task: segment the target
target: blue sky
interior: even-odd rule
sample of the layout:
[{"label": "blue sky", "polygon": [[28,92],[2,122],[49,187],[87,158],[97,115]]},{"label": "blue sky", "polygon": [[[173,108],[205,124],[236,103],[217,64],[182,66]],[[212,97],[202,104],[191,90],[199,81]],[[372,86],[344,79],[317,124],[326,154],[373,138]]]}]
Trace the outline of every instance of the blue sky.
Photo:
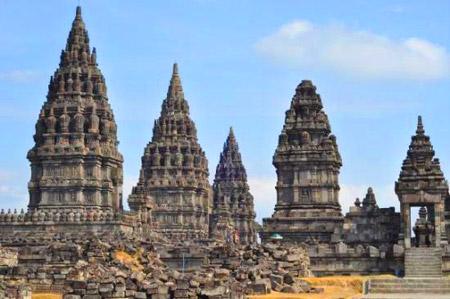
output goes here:
[{"label": "blue sky", "polygon": [[196,123],[200,142],[206,152],[212,178],[229,126],[233,125],[242,153],[259,218],[270,216],[275,202],[275,171],[271,163],[279,134],[296,85],[303,79],[312,79],[321,96],[338,142],[344,165],[341,171],[341,201],[345,212],[356,196],[363,197],[368,186],[373,187],[380,206],[399,206],[394,191],[394,185],[416,124],[417,115],[421,114],[445,173],[450,176],[450,34],[450,1],[216,1],[212,0],[182,1],[120,1],[108,0],[74,1],[48,0],[44,1],[0,0],[0,208],[26,207],[27,201],[27,183],[30,173],[26,153],[31,148],[34,125],[46,94],[48,81],[59,62],[59,53],[64,46],[77,4],[81,3],[92,45],[97,48],[99,65],[106,78],[109,96],[119,128],[120,150],[124,156],[125,200],[132,185],[136,183],[144,147],[150,139],[154,119],[159,116],[161,104],[166,92],[173,62],[178,62],[185,94],[190,104],[192,117]]}]

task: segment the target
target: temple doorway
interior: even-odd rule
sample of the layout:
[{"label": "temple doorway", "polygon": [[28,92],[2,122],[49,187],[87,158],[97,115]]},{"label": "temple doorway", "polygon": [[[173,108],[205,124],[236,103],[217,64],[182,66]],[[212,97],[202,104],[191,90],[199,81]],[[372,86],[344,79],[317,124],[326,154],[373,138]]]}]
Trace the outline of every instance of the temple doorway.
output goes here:
[{"label": "temple doorway", "polygon": [[411,239],[411,247],[431,247],[435,242],[436,237],[435,235],[434,214],[434,208],[431,204],[430,206],[411,206],[410,209],[411,221],[410,225]]}]

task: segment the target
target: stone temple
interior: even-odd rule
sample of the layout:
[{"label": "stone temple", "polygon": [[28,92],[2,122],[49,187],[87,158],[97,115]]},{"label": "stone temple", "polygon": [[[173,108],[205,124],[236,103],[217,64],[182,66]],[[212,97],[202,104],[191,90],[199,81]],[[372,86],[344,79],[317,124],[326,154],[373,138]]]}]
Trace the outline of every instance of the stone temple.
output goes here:
[{"label": "stone temple", "polygon": [[[229,267],[245,267],[249,259],[255,260],[270,258],[297,275],[311,271],[316,275],[392,274],[406,277],[392,282],[375,281],[365,285],[368,292],[404,290],[415,285],[414,279],[425,276],[437,292],[450,290],[450,283],[441,276],[450,273],[450,198],[448,184],[420,116],[395,186],[400,206],[399,213],[392,207],[379,207],[375,190],[367,185],[367,192],[343,215],[339,201],[339,173],[342,161],[322,100],[311,80],[303,80],[297,87],[288,109],[273,159],[277,175],[275,208],[272,216],[263,219],[263,226],[258,231],[263,245],[257,244],[254,202],[247,179],[247,175],[234,132],[230,131],[223,148],[212,185],[209,181],[208,160],[198,140],[196,126],[189,113],[189,106],[184,96],[177,64],[173,68],[167,95],[162,104],[161,114],[154,124],[153,135],[144,150],[139,179],[128,198],[130,211],[124,210],[122,202],[123,158],[118,149],[117,127],[107,94],[105,79],[98,67],[96,50],[90,48],[88,35],[78,6],[59,66],[50,80],[47,97],[39,114],[34,137],[35,145],[28,153],[31,169],[28,211],[0,211],[0,246],[22,249],[22,260],[28,261],[15,271],[24,277],[26,272],[46,263],[48,259],[39,255],[47,249],[69,244],[72,254],[58,251],[56,266],[67,265],[80,253],[75,245],[90,237],[112,234],[122,245],[132,239],[153,247],[149,240],[158,240],[160,258],[178,270],[218,269],[224,274]],[[102,250],[109,250],[104,243],[98,244],[100,252],[91,252],[87,241],[89,259],[96,253],[101,261],[103,256]],[[154,298],[175,298],[176,291],[165,286],[164,296]],[[272,283],[270,278],[250,282],[256,288]],[[235,274],[248,280],[252,271]],[[189,287],[178,293],[179,298],[187,298],[184,294]],[[226,298],[209,294],[200,298]],[[66,275],[51,272],[59,279]],[[148,292],[133,298],[146,298]],[[412,207],[420,210],[417,218]],[[308,255],[307,263],[299,258]],[[178,285],[186,287],[184,280]]]},{"label": "stone temple", "polygon": [[212,192],[208,179],[208,161],[197,139],[196,127],[189,114],[189,106],[184,96],[177,65],[175,63],[166,98],[163,102],[161,115],[155,122],[153,130],[153,137],[146,147],[142,159],[142,167],[137,185],[133,190],[128,202],[132,210],[139,210],[144,205],[153,205],[151,214],[153,221],[157,223],[155,230],[174,240],[207,239],[209,234],[209,219],[211,212],[212,204],[211,200]]},{"label": "stone temple", "polygon": [[220,156],[220,160],[217,166],[213,189],[214,193],[211,226],[211,233],[213,237],[217,237],[226,240],[230,240],[234,237],[234,241],[244,244],[250,244],[256,242],[255,214],[254,209],[253,197],[250,193],[248,184],[246,171],[244,167],[238,145],[232,127],[224,145],[223,151]]},{"label": "stone temple", "polygon": [[298,85],[289,110],[286,111],[285,123],[279,138],[278,146],[273,159],[273,163],[277,171],[277,202],[273,216],[264,220],[264,230],[261,236],[264,242],[274,233],[279,233],[283,238],[302,242],[316,240],[322,242],[329,242],[334,231],[343,221],[338,195],[339,191],[338,176],[342,164],[336,141],[336,137],[332,135],[328,118],[324,111],[320,95],[316,93],[316,88],[311,81],[305,80]]},{"label": "stone temple", "polygon": [[59,67],[50,80],[47,99],[42,108],[36,125],[35,146],[27,153],[31,164],[31,179],[29,183],[30,202],[29,209],[49,210],[74,211],[99,210],[115,212],[122,212],[122,155],[118,152],[117,128],[106,92],[105,80],[97,65],[95,48],[91,53],[88,35],[81,17],[81,10],[78,9],[68,38],[66,48],[62,51]]},{"label": "stone temple", "polygon": [[81,8],[78,7],[67,41],[66,47],[61,53],[59,66],[50,80],[47,97],[43,105],[36,123],[34,138],[35,144],[28,154],[31,167],[31,178],[28,185],[30,199],[27,212],[2,213],[0,228],[4,236],[19,231],[30,233],[46,231],[94,231],[133,230],[133,220],[126,222],[122,202],[122,185],[123,179],[122,168],[123,158],[118,149],[117,128],[112,110],[108,101],[105,79],[97,65],[97,56],[95,48],[91,51],[88,34],[81,15]]}]

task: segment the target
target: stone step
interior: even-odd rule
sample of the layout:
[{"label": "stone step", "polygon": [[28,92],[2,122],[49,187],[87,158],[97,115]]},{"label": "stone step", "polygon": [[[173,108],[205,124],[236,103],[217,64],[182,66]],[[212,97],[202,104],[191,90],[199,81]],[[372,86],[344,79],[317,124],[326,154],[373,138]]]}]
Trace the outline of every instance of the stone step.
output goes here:
[{"label": "stone step", "polygon": [[[417,293],[413,294],[369,294],[365,295],[360,299],[419,299],[430,298],[429,294],[427,293]],[[445,295],[439,294],[433,294],[433,299],[450,299],[450,295],[446,294]]]},{"label": "stone step", "polygon": [[442,252],[440,248],[410,248],[405,251],[404,268],[405,266],[405,277],[416,277],[420,276],[425,277],[436,277],[442,275]]},{"label": "stone step", "polygon": [[[430,276],[425,277],[416,278],[394,279],[375,279],[371,280],[366,283],[366,290],[368,294],[412,294],[425,293],[429,295],[422,298],[434,298],[434,294],[446,294],[450,296],[450,279],[440,278],[430,278]],[[429,294],[433,294],[431,297]]]}]

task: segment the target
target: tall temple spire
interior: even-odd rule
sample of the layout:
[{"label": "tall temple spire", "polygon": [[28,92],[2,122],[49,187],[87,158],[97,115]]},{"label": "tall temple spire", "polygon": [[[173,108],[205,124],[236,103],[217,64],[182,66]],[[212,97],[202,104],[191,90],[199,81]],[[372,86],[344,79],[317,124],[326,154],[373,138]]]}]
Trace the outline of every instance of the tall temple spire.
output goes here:
[{"label": "tall temple spire", "polygon": [[232,128],[231,127],[229,133],[220,156],[220,160],[217,166],[213,188],[214,193],[211,232],[212,237],[220,237],[225,240],[230,238],[230,235],[239,236],[239,243],[247,244],[256,242],[256,231],[254,223],[255,215],[253,197],[250,193],[247,178],[246,171],[242,162],[240,151]]},{"label": "tall temple spire", "polygon": [[281,234],[287,241],[302,242],[312,241],[329,242],[334,231],[343,221],[338,194],[340,188],[338,182],[339,171],[342,164],[335,136],[331,134],[331,128],[327,116],[324,111],[320,95],[316,92],[316,88],[310,80],[303,80],[297,87],[291,102],[290,109],[286,111],[285,121],[273,159],[273,163],[277,171],[278,180],[276,185],[277,193],[277,202],[273,216],[264,220],[264,230],[261,234],[263,241],[268,240],[272,234]]},{"label": "tall temple spire", "polygon": [[122,155],[118,152],[117,128],[112,110],[108,101],[105,80],[96,62],[96,52],[91,54],[88,35],[81,13],[81,8],[77,7],[65,48],[61,53],[60,63],[50,80],[47,98],[40,112],[36,126],[35,145],[27,154],[32,166],[32,177],[29,184],[30,198],[29,209],[74,209],[78,210],[101,209],[117,212],[122,209]]},{"label": "tall temple spire", "polygon": [[211,188],[208,181],[208,162],[204,152],[198,142],[195,124],[190,117],[188,104],[184,97],[177,64],[174,64],[167,96],[163,102],[160,116],[154,123],[152,140],[146,146],[142,160],[142,170],[138,183],[133,189],[129,199],[130,209],[139,210],[146,206],[155,206],[152,212],[153,218],[158,225],[159,231],[168,237],[178,240],[197,239],[208,238],[209,222],[209,217],[211,206]]}]

